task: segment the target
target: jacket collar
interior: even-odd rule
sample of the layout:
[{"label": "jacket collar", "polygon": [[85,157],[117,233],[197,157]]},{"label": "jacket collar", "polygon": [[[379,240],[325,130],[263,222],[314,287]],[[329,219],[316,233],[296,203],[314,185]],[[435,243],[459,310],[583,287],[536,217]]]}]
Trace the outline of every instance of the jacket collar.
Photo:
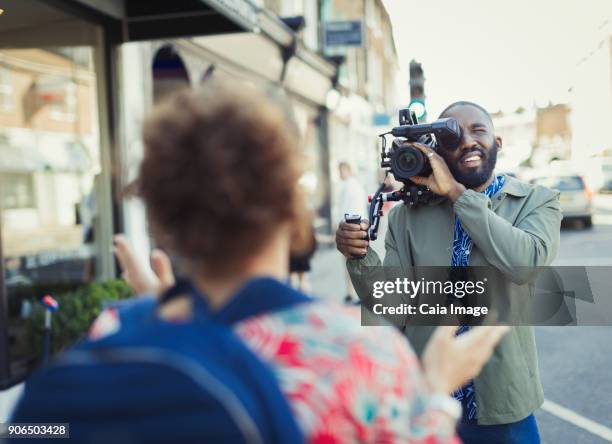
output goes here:
[{"label": "jacket collar", "polygon": [[[505,176],[505,181],[499,193],[503,193],[511,195],[517,197],[525,197],[528,193],[531,185],[506,174],[502,174]],[[445,197],[434,197],[428,205],[436,205],[442,203],[452,205],[451,201]]]},{"label": "jacket collar", "polygon": [[505,182],[500,192],[512,195],[518,197],[523,197],[527,195],[529,191],[530,185],[504,173],[505,178]]}]

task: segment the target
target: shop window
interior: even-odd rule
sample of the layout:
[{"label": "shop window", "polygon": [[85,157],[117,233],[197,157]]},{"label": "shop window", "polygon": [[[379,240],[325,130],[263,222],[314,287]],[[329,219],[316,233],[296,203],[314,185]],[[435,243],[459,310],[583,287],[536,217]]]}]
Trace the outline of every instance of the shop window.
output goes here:
[{"label": "shop window", "polygon": [[[40,302],[43,296],[49,294],[59,301],[60,309],[54,315],[51,353],[70,345],[85,333],[103,300],[113,299],[116,295],[111,291],[96,289],[100,281],[111,275],[102,267],[111,260],[110,235],[112,228],[103,222],[111,210],[103,205],[109,192],[105,187],[101,158],[100,130],[98,122],[98,73],[88,61],[93,59],[94,47],[41,48],[2,49],[8,61],[0,80],[10,78],[24,85],[33,85],[25,93],[29,99],[30,125],[5,124],[2,129],[4,140],[0,140],[0,214],[1,249],[4,275],[2,293],[8,316],[3,339],[8,344],[9,380],[22,378],[39,363],[43,350],[42,326],[44,311]],[[76,53],[71,49],[78,49],[83,60],[65,56]]]},{"label": "shop window", "polygon": [[306,196],[308,206],[314,210],[315,214],[314,224],[316,229],[325,231],[329,223],[328,217],[329,193],[329,179],[326,167],[322,161],[326,156],[326,148],[321,141],[321,119],[317,110],[299,101],[292,101],[293,114],[296,124],[301,136],[300,145],[301,149],[303,174],[300,180],[300,184]]}]

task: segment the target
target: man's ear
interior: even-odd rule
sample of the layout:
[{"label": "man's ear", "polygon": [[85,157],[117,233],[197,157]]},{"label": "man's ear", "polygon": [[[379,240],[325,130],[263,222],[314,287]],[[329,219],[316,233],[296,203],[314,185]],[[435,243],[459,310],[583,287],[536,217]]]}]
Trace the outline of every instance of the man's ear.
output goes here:
[{"label": "man's ear", "polygon": [[502,138],[499,136],[495,136],[495,139],[498,147],[498,151],[502,149],[503,143]]}]

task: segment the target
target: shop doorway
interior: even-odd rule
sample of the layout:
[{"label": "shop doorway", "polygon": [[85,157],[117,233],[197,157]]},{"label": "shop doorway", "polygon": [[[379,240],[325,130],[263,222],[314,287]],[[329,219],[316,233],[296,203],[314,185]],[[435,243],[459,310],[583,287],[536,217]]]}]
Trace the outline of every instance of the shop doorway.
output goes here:
[{"label": "shop doorway", "polygon": [[172,45],[166,45],[157,50],[153,59],[152,67],[153,75],[153,97],[154,103],[158,103],[169,94],[190,86],[190,81],[188,71],[181,57]]}]

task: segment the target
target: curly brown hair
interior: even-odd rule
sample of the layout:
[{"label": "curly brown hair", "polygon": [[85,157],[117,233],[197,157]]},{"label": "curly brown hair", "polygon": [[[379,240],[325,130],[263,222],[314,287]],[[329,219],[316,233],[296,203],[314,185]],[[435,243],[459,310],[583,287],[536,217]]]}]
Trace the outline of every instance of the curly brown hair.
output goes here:
[{"label": "curly brown hair", "polygon": [[141,164],[138,190],[145,203],[152,233],[157,242],[190,262],[203,265],[209,272],[226,274],[237,270],[258,253],[283,224],[292,229],[292,253],[299,253],[309,248],[311,218],[306,209],[298,182],[301,175],[296,140],[281,109],[252,88],[244,85],[211,80],[197,90],[184,90],[173,95],[155,109],[145,122],[143,132],[145,155]]}]

